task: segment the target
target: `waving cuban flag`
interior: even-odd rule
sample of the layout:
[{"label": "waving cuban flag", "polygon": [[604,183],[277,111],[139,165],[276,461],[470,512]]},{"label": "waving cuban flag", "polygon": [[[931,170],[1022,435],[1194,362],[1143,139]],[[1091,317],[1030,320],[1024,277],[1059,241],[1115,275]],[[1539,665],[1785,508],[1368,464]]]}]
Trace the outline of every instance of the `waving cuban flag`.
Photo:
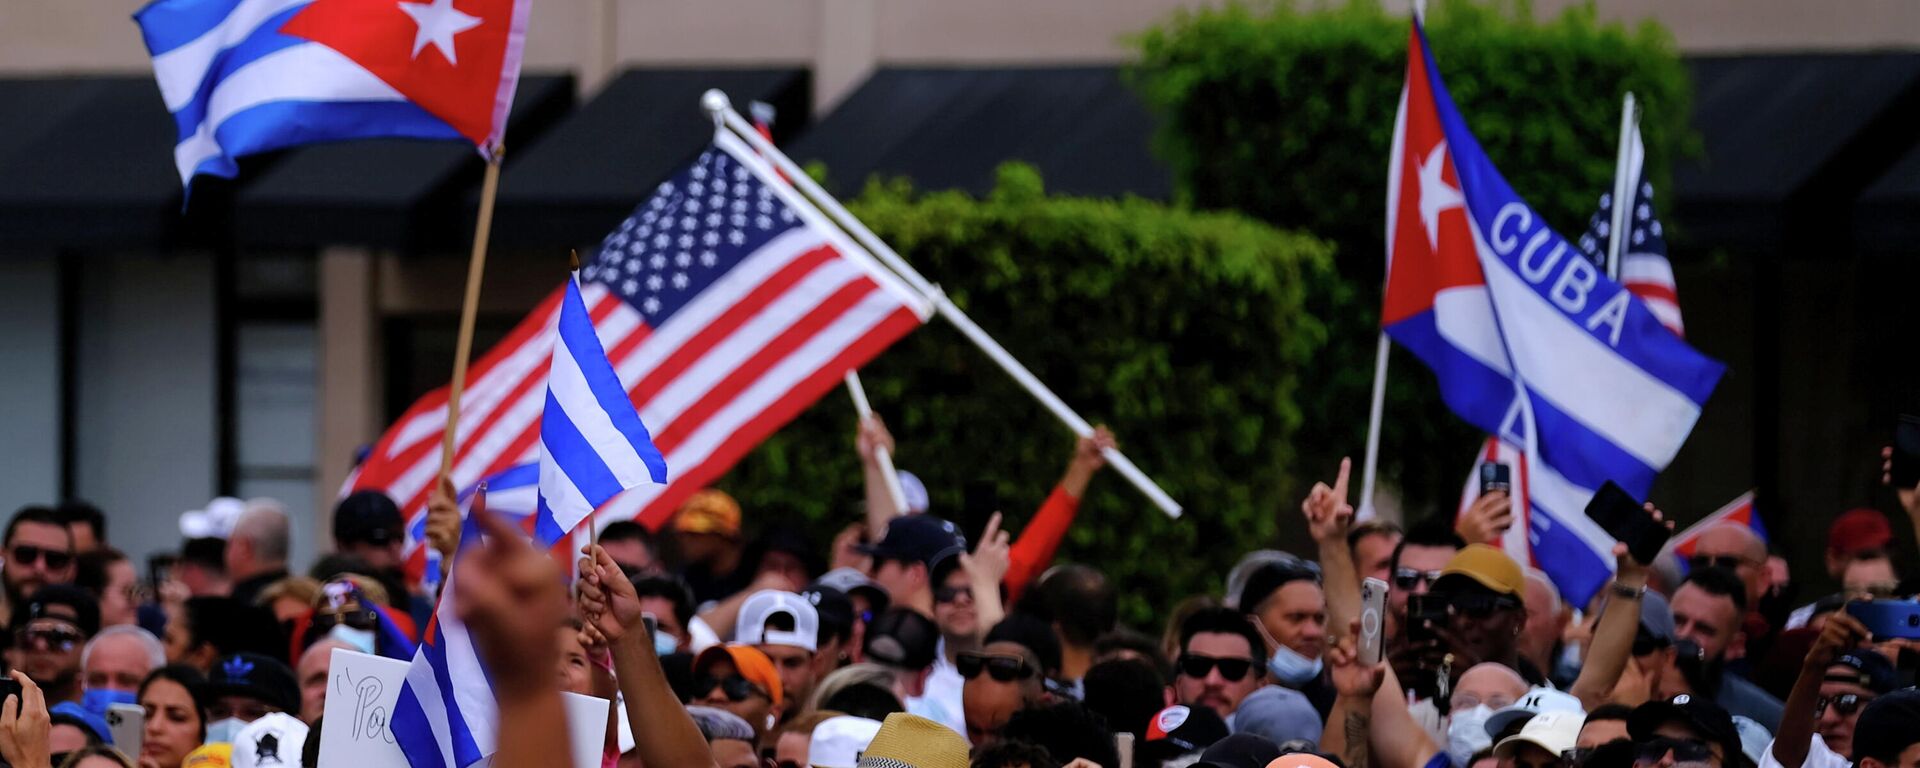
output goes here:
[{"label": "waving cuban flag", "polygon": [[1682,446],[1724,369],[1668,330],[1643,302],[1605,276],[1516,194],[1485,155],[1450,100],[1417,19],[1410,30],[1407,78],[1395,130],[1388,207],[1389,270],[1382,319],[1385,331],[1435,371],[1445,403],[1466,421],[1521,449],[1526,503],[1517,511],[1516,526],[1522,521],[1532,564],[1547,572],[1566,599],[1582,604],[1610,577],[1612,539],[1583,515],[1594,490],[1610,479],[1640,499]]}]

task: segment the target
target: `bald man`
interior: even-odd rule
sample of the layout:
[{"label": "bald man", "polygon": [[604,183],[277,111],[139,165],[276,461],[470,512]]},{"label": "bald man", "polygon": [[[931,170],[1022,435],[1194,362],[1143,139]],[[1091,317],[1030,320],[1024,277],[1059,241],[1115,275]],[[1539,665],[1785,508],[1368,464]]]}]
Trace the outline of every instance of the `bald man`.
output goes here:
[{"label": "bald man", "polygon": [[1695,569],[1717,564],[1732,570],[1745,586],[1747,607],[1757,606],[1770,585],[1767,563],[1766,545],[1747,526],[1731,523],[1722,523],[1703,532],[1698,539],[1690,564]]},{"label": "bald man", "polygon": [[1466,765],[1470,756],[1480,750],[1492,746],[1492,738],[1485,728],[1485,722],[1493,712],[1511,705],[1525,695],[1529,687],[1525,680],[1513,669],[1497,662],[1483,662],[1472,667],[1461,675],[1451,694],[1449,722],[1446,735],[1450,754],[1454,756],[1458,765]]},{"label": "bald man", "polygon": [[231,596],[238,605],[251,606],[260,592],[267,586],[289,575],[286,566],[290,548],[290,523],[279,502],[269,499],[256,499],[249,502],[230,533],[224,555],[228,575],[233,581]]}]

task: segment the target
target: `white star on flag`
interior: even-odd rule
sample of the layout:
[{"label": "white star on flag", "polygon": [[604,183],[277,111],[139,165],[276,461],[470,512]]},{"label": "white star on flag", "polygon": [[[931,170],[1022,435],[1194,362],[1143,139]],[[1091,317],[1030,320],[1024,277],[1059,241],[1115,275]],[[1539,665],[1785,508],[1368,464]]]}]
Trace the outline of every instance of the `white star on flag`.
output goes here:
[{"label": "white star on flag", "polygon": [[398,2],[399,8],[415,21],[417,28],[411,56],[417,58],[422,50],[429,44],[439,50],[449,63],[457,65],[454,36],[482,24],[482,19],[461,12],[453,7],[452,0],[431,0],[432,3]]},{"label": "white star on flag", "polygon": [[1422,161],[1418,172],[1420,188],[1419,195],[1419,207],[1421,216],[1431,247],[1437,250],[1437,222],[1439,214],[1446,209],[1463,207],[1464,201],[1459,191],[1445,182],[1442,175],[1445,162],[1446,144],[1442,142]]}]

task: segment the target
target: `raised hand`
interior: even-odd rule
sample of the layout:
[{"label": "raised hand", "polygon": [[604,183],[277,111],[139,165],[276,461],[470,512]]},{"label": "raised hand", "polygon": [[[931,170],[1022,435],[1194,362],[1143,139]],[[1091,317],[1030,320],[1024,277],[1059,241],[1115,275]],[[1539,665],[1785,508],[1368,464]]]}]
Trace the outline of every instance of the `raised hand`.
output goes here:
[{"label": "raised hand", "polygon": [[960,565],[969,573],[976,585],[992,584],[997,588],[1009,567],[1010,561],[1010,533],[1000,529],[1002,513],[996,512],[991,515],[984,531],[973,553],[960,553]]},{"label": "raised hand", "polygon": [[854,523],[843,528],[834,538],[831,548],[831,568],[836,569],[850,567],[864,572],[868,571],[871,564],[871,557],[859,551],[857,547],[865,542],[866,525],[859,523]]},{"label": "raised hand", "polygon": [[[1896,494],[1902,507],[1911,517],[1920,518],[1920,487],[1895,487]],[[1893,448],[1889,446],[1884,446],[1881,451],[1882,463],[1882,485],[1893,485],[1891,474]]]},{"label": "raised hand", "polygon": [[1343,458],[1334,484],[1330,486],[1323,482],[1317,482],[1302,503],[1302,510],[1307,520],[1310,534],[1315,541],[1323,544],[1338,540],[1344,545],[1344,540],[1354,516],[1354,509],[1348,500],[1348,483],[1351,465],[1350,458]]},{"label": "raised hand", "polygon": [[1354,639],[1360,635],[1359,620],[1350,623],[1349,631],[1326,651],[1326,662],[1331,670],[1331,677],[1337,693],[1341,696],[1370,699],[1382,685],[1388,665],[1384,662],[1370,666],[1360,665]]},{"label": "raised hand", "polygon": [[1871,634],[1862,623],[1843,609],[1827,615],[1826,624],[1812,645],[1803,665],[1804,674],[1821,675],[1840,653],[1853,648],[1870,639]]},{"label": "raised hand", "polygon": [[[441,554],[443,558],[450,560],[458,548],[462,524],[455,491],[449,478],[441,477],[429,494],[426,528],[426,536],[430,547]],[[474,504],[483,505],[482,494],[476,494]]]},{"label": "raised hand", "polygon": [[856,437],[856,448],[864,466],[878,468],[877,449],[884,448],[889,455],[895,455],[896,444],[879,415],[873,414],[861,420]]},{"label": "raised hand", "polygon": [[9,674],[21,687],[20,696],[8,696],[4,704],[0,704],[0,757],[4,757],[8,764],[17,768],[47,768],[50,764],[50,718],[42,690],[21,671],[15,670]]},{"label": "raised hand", "polygon": [[472,547],[460,558],[455,570],[455,610],[461,621],[466,625],[503,698],[510,693],[527,694],[553,687],[558,652],[554,642],[554,630],[565,623],[569,606],[556,566],[545,553],[535,550],[515,527],[486,511],[483,504],[476,504],[471,513],[487,537],[484,545]]},{"label": "raised hand", "polygon": [[[1616,560],[1616,580],[1626,585],[1637,587],[1646,585],[1650,564],[1640,563],[1629,554],[1627,544],[1617,541],[1613,547],[1613,554]],[[1665,518],[1663,512],[1650,502],[1643,504],[1643,508],[1656,522],[1665,526],[1670,534],[1674,527],[1674,522]]]},{"label": "raised hand", "polygon": [[1456,522],[1455,529],[1462,539],[1470,543],[1497,544],[1512,524],[1512,502],[1508,492],[1496,490],[1480,495]]},{"label": "raised hand", "polygon": [[598,544],[584,547],[579,565],[580,577],[576,584],[580,615],[584,623],[594,627],[611,645],[623,638],[627,633],[643,626],[643,613],[636,590],[615,561]]}]

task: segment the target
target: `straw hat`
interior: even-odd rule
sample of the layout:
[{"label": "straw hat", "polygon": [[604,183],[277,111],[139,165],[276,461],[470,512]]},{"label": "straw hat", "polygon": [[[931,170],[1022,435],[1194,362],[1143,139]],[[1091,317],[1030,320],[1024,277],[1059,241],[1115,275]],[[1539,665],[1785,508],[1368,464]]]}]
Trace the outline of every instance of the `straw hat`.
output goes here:
[{"label": "straw hat", "polygon": [[858,768],[969,768],[969,748],[967,742],[955,731],[930,719],[897,711],[888,716],[858,761]]}]

